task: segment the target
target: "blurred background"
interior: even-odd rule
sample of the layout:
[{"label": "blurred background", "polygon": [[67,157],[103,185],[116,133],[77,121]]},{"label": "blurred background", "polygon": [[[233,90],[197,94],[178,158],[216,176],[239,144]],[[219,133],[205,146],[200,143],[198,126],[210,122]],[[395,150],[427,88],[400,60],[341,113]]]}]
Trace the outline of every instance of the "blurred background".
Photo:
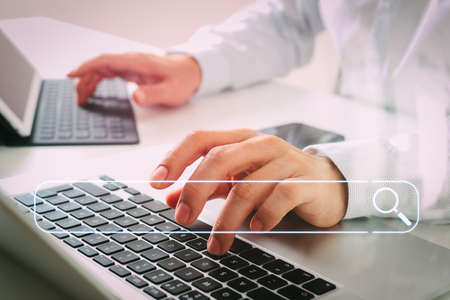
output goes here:
[{"label": "blurred background", "polygon": [[[237,10],[254,1],[251,0],[224,0],[220,1],[200,0],[130,0],[124,1],[114,0],[3,0],[0,3],[0,19],[15,18],[35,16],[43,16],[113,34],[122,37],[162,48],[166,48],[184,41],[189,38],[192,33],[201,26],[220,23]],[[323,32],[318,37],[314,57],[309,64],[281,79],[285,83],[309,89],[327,92],[333,91],[338,69],[339,60],[330,37],[327,32]]]}]

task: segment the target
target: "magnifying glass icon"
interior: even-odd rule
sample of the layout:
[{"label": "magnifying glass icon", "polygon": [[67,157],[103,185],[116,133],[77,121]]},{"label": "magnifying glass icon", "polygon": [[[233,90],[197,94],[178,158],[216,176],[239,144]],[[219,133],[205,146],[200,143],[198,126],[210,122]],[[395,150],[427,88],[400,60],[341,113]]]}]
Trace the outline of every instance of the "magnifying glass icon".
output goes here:
[{"label": "magnifying glass icon", "polygon": [[[398,211],[397,209],[399,202],[399,197],[396,191],[391,188],[387,187],[383,187],[383,188],[378,189],[374,194],[372,198],[373,205],[377,211],[384,214],[388,214],[393,212],[397,214],[397,217],[406,225],[410,227],[412,223],[410,221],[403,213]],[[395,200],[394,204],[391,209],[385,210],[387,209],[382,209],[377,205],[376,200],[377,197],[380,192],[389,192],[393,194]]]}]

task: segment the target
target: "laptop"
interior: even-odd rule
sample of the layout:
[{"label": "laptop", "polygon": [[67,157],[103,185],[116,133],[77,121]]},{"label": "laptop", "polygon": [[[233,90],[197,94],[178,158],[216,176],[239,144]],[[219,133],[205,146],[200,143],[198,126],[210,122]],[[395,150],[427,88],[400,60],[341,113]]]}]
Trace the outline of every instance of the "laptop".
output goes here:
[{"label": "laptop", "polygon": [[[210,256],[206,250],[207,236],[222,200],[209,201],[199,219],[192,226],[184,227],[176,223],[173,210],[164,204],[164,192],[151,189],[147,183],[129,179],[145,177],[167,150],[162,145],[159,150],[146,149],[124,153],[94,162],[78,163],[79,168],[70,173],[70,177],[88,180],[68,180],[40,185],[45,178],[66,178],[68,173],[26,174],[1,181],[0,204],[0,247],[27,264],[73,297],[87,299],[359,299],[428,299],[450,290],[450,250],[426,241],[410,234],[394,235],[349,235],[327,234],[257,235],[253,234],[239,235],[228,253],[222,257]],[[144,169],[133,165],[132,161],[148,161],[148,156],[153,158]],[[365,220],[354,220],[339,226],[361,226]],[[102,169],[108,175],[98,174]]]},{"label": "laptop", "polygon": [[0,79],[0,137],[4,143],[12,145],[65,145],[118,144],[135,144],[139,142],[133,110],[129,98],[126,82],[119,79],[110,79],[102,81],[87,105],[79,108],[76,103],[76,93],[73,80],[69,79],[42,79],[38,72],[0,28],[0,68],[2,72]]}]

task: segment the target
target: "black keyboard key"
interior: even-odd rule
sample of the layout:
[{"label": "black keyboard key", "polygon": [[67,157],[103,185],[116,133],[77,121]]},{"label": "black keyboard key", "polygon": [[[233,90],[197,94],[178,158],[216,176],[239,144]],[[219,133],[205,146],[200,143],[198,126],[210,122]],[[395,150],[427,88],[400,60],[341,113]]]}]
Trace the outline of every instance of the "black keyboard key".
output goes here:
[{"label": "black keyboard key", "polygon": [[135,275],[132,275],[128,277],[125,279],[136,287],[138,288],[142,288],[148,286],[148,283],[142,279]]},{"label": "black keyboard key", "polygon": [[81,224],[78,220],[71,218],[65,218],[67,219],[63,219],[56,222],[55,224],[64,229],[67,229],[81,225]]},{"label": "black keyboard key", "polygon": [[259,249],[255,248],[248,250],[246,250],[239,254],[239,256],[246,259],[255,264],[260,265],[264,264],[270,261],[274,260],[274,256],[267,253]]},{"label": "black keyboard key", "polygon": [[121,244],[124,244],[133,241],[137,240],[137,237],[132,234],[128,233],[118,233],[112,235],[111,238],[112,239],[117,242]]},{"label": "black keyboard key", "polygon": [[63,195],[67,197],[72,199],[75,198],[80,197],[85,195],[84,193],[80,191],[75,189],[73,189],[63,192]]},{"label": "black keyboard key", "polygon": [[190,262],[197,259],[201,258],[202,256],[196,252],[190,249],[186,249],[175,253],[175,255],[174,256],[184,261],[185,262]]},{"label": "black keyboard key", "polygon": [[128,265],[128,268],[139,274],[142,274],[156,269],[156,267],[148,262],[148,261],[142,259],[137,261],[136,261]]},{"label": "black keyboard key", "polygon": [[102,255],[98,255],[100,256],[96,256],[93,260],[98,263],[104,267],[108,267],[114,264],[114,262],[107,257]]},{"label": "black keyboard key", "polygon": [[104,219],[98,216],[94,216],[83,220],[83,222],[92,227],[96,227],[107,224],[109,223]]},{"label": "black keyboard key", "polygon": [[42,220],[37,223],[39,227],[43,229],[44,230],[49,230],[57,228],[51,223],[44,220]]},{"label": "black keyboard key", "polygon": [[51,188],[47,189],[43,189],[36,192],[38,193],[36,193],[39,197],[44,198],[52,197],[57,195],[57,191]]},{"label": "black keyboard key", "polygon": [[123,216],[125,215],[121,212],[115,209],[109,209],[111,210],[107,210],[100,213],[100,215],[109,220],[112,220]]},{"label": "black keyboard key", "polygon": [[168,240],[168,238],[166,235],[159,233],[147,233],[149,234],[145,234],[142,238],[151,243],[154,244],[160,243],[160,242]]},{"label": "black keyboard key", "polygon": [[153,200],[153,198],[145,194],[138,194],[138,195],[130,197],[128,199],[137,204],[141,204],[149,202]]},{"label": "black keyboard key", "polygon": [[108,224],[107,224],[97,227],[97,230],[101,232],[106,235],[109,235],[122,232],[122,229],[114,224],[110,223]]},{"label": "black keyboard key", "polygon": [[43,217],[50,221],[54,222],[60,220],[67,218],[67,214],[64,213],[60,211],[53,211],[48,213],[47,213],[43,215]]},{"label": "black keyboard key", "polygon": [[67,244],[74,248],[75,248],[79,247],[83,245],[83,243],[78,240],[79,239],[72,237],[70,237],[63,240],[66,244]]},{"label": "black keyboard key", "polygon": [[113,222],[122,227],[129,227],[138,224],[138,221],[137,221],[131,217],[125,216],[113,220]]},{"label": "black keyboard key", "polygon": [[149,288],[145,288],[144,291],[145,293],[156,299],[161,299],[167,296],[167,295],[158,289],[154,287],[147,287]]},{"label": "black keyboard key", "polygon": [[194,239],[197,237],[193,234],[189,233],[173,233],[169,236],[176,240],[180,242],[186,242],[190,240]]},{"label": "black keyboard key", "polygon": [[144,252],[142,254],[143,257],[151,261],[151,262],[155,262],[169,257],[169,255],[161,250],[160,250],[156,248],[152,248],[154,249],[147,250]]},{"label": "black keyboard key", "polygon": [[140,220],[148,225],[153,226],[164,222],[164,219],[156,215],[151,215],[141,218]]},{"label": "black keyboard key", "polygon": [[209,277],[205,277],[205,278],[200,279],[192,283],[192,285],[203,291],[208,293],[222,287],[222,286],[220,283]]},{"label": "black keyboard key", "polygon": [[105,211],[110,209],[110,207],[106,204],[101,202],[98,202],[91,204],[87,206],[87,208],[93,211],[98,213],[99,212]]},{"label": "black keyboard key", "polygon": [[185,247],[181,244],[174,240],[168,240],[158,244],[158,247],[169,253],[171,253],[184,249]]},{"label": "black keyboard key", "polygon": [[76,202],[82,205],[87,205],[92,204],[97,202],[98,201],[94,198],[88,195],[81,197],[75,199]]},{"label": "black keyboard key", "polygon": [[110,194],[105,196],[100,197],[101,200],[109,204],[111,204],[119,202],[123,200],[122,198],[114,194]]},{"label": "black keyboard key", "polygon": [[175,223],[177,223],[175,217],[175,210],[170,208],[169,210],[164,211],[158,214],[161,216]]},{"label": "black keyboard key", "polygon": [[201,238],[196,238],[198,239],[192,240],[190,241],[185,244],[192,248],[198,251],[201,251],[206,249],[207,247],[207,241]]},{"label": "black keyboard key", "polygon": [[202,277],[203,276],[201,273],[194,269],[190,267],[189,267],[176,271],[174,274],[178,277],[184,280],[189,282],[197,279]]},{"label": "black keyboard key", "polygon": [[333,284],[320,278],[317,278],[301,286],[305,289],[318,295],[321,295],[332,290],[336,289],[336,286]]},{"label": "black keyboard key", "polygon": [[134,196],[139,194],[141,193],[137,190],[133,188],[129,187],[127,188],[125,188],[124,191]]},{"label": "black keyboard key", "polygon": [[54,231],[56,232],[52,232],[52,236],[53,235],[59,239],[63,239],[69,237],[69,234],[65,233],[67,232],[62,232],[58,230]]},{"label": "black keyboard key", "polygon": [[168,206],[160,201],[155,200],[144,204],[143,207],[155,213],[157,213],[170,209]]},{"label": "black keyboard key", "polygon": [[104,188],[110,191],[115,191],[121,189],[115,185],[111,183],[106,183],[108,184],[104,184],[103,187]]},{"label": "black keyboard key", "polygon": [[193,291],[189,292],[180,296],[179,299],[182,300],[208,300],[208,297],[204,296],[204,295],[197,291]]},{"label": "black keyboard key", "polygon": [[89,182],[78,182],[73,184],[76,187],[84,191],[85,192],[90,194],[96,197],[104,196],[110,193],[106,190],[102,188],[101,188],[94,184]]},{"label": "black keyboard key", "polygon": [[143,209],[144,208],[136,207],[138,208],[134,208],[127,211],[128,212],[126,213],[135,218],[140,218],[146,216],[150,214],[147,210]]},{"label": "black keyboard key", "polygon": [[14,199],[15,199],[24,205],[28,207],[34,206],[35,200],[36,202],[36,206],[37,204],[41,204],[43,203],[42,199],[40,199],[31,194],[27,193],[28,194],[23,194],[15,196]]},{"label": "black keyboard key", "polygon": [[152,245],[143,240],[136,240],[131,242],[130,242],[125,245],[126,247],[135,252],[138,253],[152,248]]},{"label": "black keyboard key", "polygon": [[[223,288],[212,293],[211,296],[219,300],[231,300],[240,299],[241,297],[239,294],[229,288]],[[260,299],[264,299],[266,298],[262,298]]]},{"label": "black keyboard key", "polygon": [[257,284],[256,284],[248,279],[243,277],[239,277],[239,278],[229,281],[228,284],[231,287],[240,292],[246,292],[257,287]]},{"label": "black keyboard key", "polygon": [[212,254],[207,251],[203,252],[203,254],[215,260],[220,260],[226,257],[228,257],[231,255],[227,253],[226,253],[222,255],[216,255]]},{"label": "black keyboard key", "polygon": [[74,202],[69,202],[62,204],[57,207],[65,212],[70,212],[75,211],[81,208],[82,207],[78,204]]},{"label": "black keyboard key", "polygon": [[94,213],[86,209],[79,209],[81,210],[77,210],[70,213],[71,215],[71,216],[75,217],[75,218],[80,220],[94,216]]},{"label": "black keyboard key", "polygon": [[82,238],[82,240],[91,246],[95,246],[108,242],[108,240],[105,236],[98,234],[93,234]]},{"label": "black keyboard key", "polygon": [[118,262],[122,264],[126,264],[139,260],[139,257],[135,254],[131,252],[126,250],[127,251],[122,251],[116,254],[112,255],[112,258]]},{"label": "black keyboard key", "polygon": [[234,270],[236,270],[246,266],[250,264],[249,263],[241,258],[236,256],[232,256],[222,259],[220,262],[224,265]]},{"label": "black keyboard key", "polygon": [[131,274],[132,273],[123,267],[119,265],[115,265],[111,267],[110,266],[109,270],[117,275],[121,277],[123,277],[127,276]]},{"label": "black keyboard key", "polygon": [[98,178],[101,180],[105,181],[109,181],[113,182],[116,180],[111,177],[107,175],[102,175]]},{"label": "black keyboard key", "polygon": [[107,255],[110,255],[119,252],[123,250],[123,247],[114,242],[108,242],[103,244],[97,247],[98,250]]},{"label": "black keyboard key", "polygon": [[77,226],[70,229],[67,231],[69,232],[75,236],[78,237],[83,237],[93,233],[94,232],[93,229],[90,228],[86,226],[82,225],[78,226]]},{"label": "black keyboard key", "polygon": [[[48,204],[44,203],[44,204],[37,205],[35,211],[36,213],[41,214],[47,213],[55,210],[56,209],[52,206]],[[34,210],[34,207],[31,207],[32,210]]]},{"label": "black keyboard key", "polygon": [[293,285],[290,285],[278,290],[278,294],[279,293],[289,299],[300,300],[306,300],[314,298],[314,297],[315,296],[308,292]]},{"label": "black keyboard key", "polygon": [[128,228],[128,232],[129,231],[136,235],[140,236],[148,233],[153,232],[153,229],[150,227],[144,224],[139,224],[132,226]]},{"label": "black keyboard key", "polygon": [[167,271],[171,272],[179,269],[185,267],[185,264],[179,260],[175,258],[172,257],[158,262],[158,266],[159,266]]},{"label": "black keyboard key", "polygon": [[120,201],[122,202],[118,202],[113,205],[116,208],[122,211],[125,211],[134,208],[136,208],[136,205],[131,202],[127,201]]},{"label": "black keyboard key", "polygon": [[98,255],[98,252],[92,248],[88,246],[83,246],[79,248],[78,247],[78,252],[79,251],[88,257],[92,257]]},{"label": "black keyboard key", "polygon": [[64,203],[69,202],[69,199],[59,195],[52,197],[46,199],[46,201],[54,205],[59,205]]},{"label": "black keyboard key", "polygon": [[243,251],[248,250],[252,248],[251,244],[248,243],[238,238],[235,238],[231,247],[230,248],[230,252],[237,254]]},{"label": "black keyboard key", "polygon": [[191,289],[189,286],[179,280],[175,280],[164,283],[160,287],[173,295],[178,295],[182,293]]},{"label": "black keyboard key", "polygon": [[296,284],[300,284],[309,280],[313,279],[314,277],[313,275],[307,272],[300,269],[296,269],[291,271],[290,271],[282,275],[283,278],[288,280]]},{"label": "black keyboard key", "polygon": [[193,262],[192,265],[193,266],[200,270],[204,272],[207,272],[211,270],[215,269],[219,267],[219,264],[207,258],[203,258]]},{"label": "black keyboard key", "polygon": [[283,297],[279,296],[267,289],[262,287],[261,287],[247,293],[247,296],[252,299],[258,299],[277,300],[283,300]]},{"label": "black keyboard key", "polygon": [[284,280],[272,274],[259,278],[257,282],[272,290],[277,289],[285,285],[287,285],[287,281]]},{"label": "black keyboard key", "polygon": [[221,268],[214,270],[209,273],[210,276],[216,279],[221,282],[224,282],[238,277],[238,274],[236,273],[235,272],[223,267],[222,266]]},{"label": "black keyboard key", "polygon": [[271,272],[276,274],[280,274],[288,271],[294,268],[294,266],[280,259],[276,259],[276,260],[263,265],[263,267]]},{"label": "black keyboard key", "polygon": [[155,284],[159,284],[163,282],[173,279],[173,277],[169,275],[169,274],[162,270],[156,270],[145,274],[144,277],[145,278]]},{"label": "black keyboard key", "polygon": [[267,271],[264,270],[254,265],[250,265],[246,267],[239,270],[239,273],[251,279],[256,279],[261,277],[267,275]]}]

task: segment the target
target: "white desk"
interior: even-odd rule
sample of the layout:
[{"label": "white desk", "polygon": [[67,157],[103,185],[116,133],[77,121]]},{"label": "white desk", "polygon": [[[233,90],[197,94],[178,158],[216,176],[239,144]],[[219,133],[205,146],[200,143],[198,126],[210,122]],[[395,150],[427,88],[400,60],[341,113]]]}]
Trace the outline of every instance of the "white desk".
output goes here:
[{"label": "white desk", "polygon": [[[256,129],[289,122],[300,122],[342,133],[349,139],[365,138],[405,131],[412,127],[413,121],[405,116],[393,115],[379,109],[343,99],[333,95],[309,92],[293,86],[275,81],[242,90],[199,99],[193,99],[188,104],[176,109],[134,107],[136,114],[141,141],[139,145],[122,146],[44,147],[27,147],[13,148],[4,146],[0,147],[0,178],[13,176],[28,172],[38,173],[44,179],[54,179],[53,170],[61,171],[61,166],[76,173],[81,171],[79,165],[89,159],[110,157],[113,162],[118,152],[133,150],[142,155],[149,147],[177,142],[188,133],[197,129],[226,129],[247,127]],[[159,49],[102,33],[43,18],[32,18],[28,19],[3,21],[0,25],[13,39],[40,71],[44,77],[61,77],[85,59],[104,52],[144,51],[162,53]],[[450,249],[450,241],[449,226],[436,226],[421,223],[413,233]],[[147,162],[133,162],[145,167],[135,171],[136,179],[147,179],[155,162],[150,156]],[[14,183],[14,177],[5,181]],[[129,164],[129,168],[135,168],[133,164]],[[25,187],[27,183],[19,183]],[[350,112],[353,118],[348,118]]]}]

